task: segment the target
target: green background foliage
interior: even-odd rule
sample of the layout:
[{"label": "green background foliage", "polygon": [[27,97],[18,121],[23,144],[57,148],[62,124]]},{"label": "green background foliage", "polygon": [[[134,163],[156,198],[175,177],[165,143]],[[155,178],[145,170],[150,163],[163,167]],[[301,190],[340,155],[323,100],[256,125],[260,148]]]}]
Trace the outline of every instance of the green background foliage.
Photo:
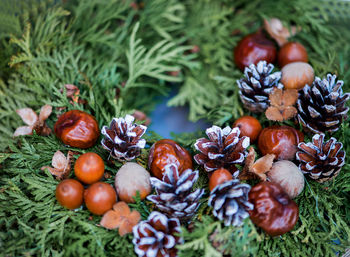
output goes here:
[{"label": "green background foliage", "polygon": [[[173,85],[179,85],[179,93],[168,102],[170,106],[189,105],[189,119],[194,121],[204,117],[213,124],[229,125],[244,112],[238,98],[236,82],[243,74],[233,64],[233,48],[243,36],[258,29],[262,24],[263,18],[278,17],[287,25],[297,25],[303,29],[292,39],[305,44],[316,75],[321,77],[330,72],[337,74],[344,82],[344,91],[350,91],[350,49],[349,43],[350,3],[343,1],[317,0],[216,1],[210,0],[151,0],[138,4],[130,0],[68,0],[63,3],[58,1],[20,1],[0,0],[0,177],[0,256],[134,256],[131,235],[120,237],[116,231],[109,231],[98,226],[101,217],[91,215],[84,206],[74,211],[65,210],[57,204],[54,193],[57,182],[48,171],[40,171],[41,166],[50,165],[55,150],[66,152],[72,149],[63,145],[54,136],[42,137],[35,135],[13,139],[12,135],[16,127],[24,124],[14,110],[28,106],[38,111],[43,104],[51,104],[55,110],[47,121],[51,129],[58,116],[65,110],[80,109],[93,114],[101,126],[108,124],[113,117],[119,117],[138,109],[148,113],[154,108],[157,96],[167,94]],[[225,254],[236,256],[332,256],[350,246],[350,165],[347,157],[345,165],[337,178],[325,184],[308,181],[304,191],[296,200],[300,210],[300,219],[293,231],[277,238],[268,237],[248,220],[241,228],[225,227],[211,216],[211,210],[205,205],[208,194],[206,174],[202,171],[197,187],[204,187],[206,191],[205,199],[191,225],[191,231],[183,228],[185,244],[179,247],[179,256],[221,256]],[[61,91],[65,83],[79,86],[82,99],[87,100],[87,104],[71,104]],[[350,123],[344,123],[341,129],[333,136],[343,143],[345,151],[350,154]],[[204,133],[176,135],[176,140],[193,152],[192,144]],[[153,206],[139,199],[133,206],[146,218]],[[114,175],[123,163],[107,161],[107,171]],[[87,150],[73,149],[78,152],[95,151],[107,160],[108,154],[99,146]],[[149,145],[161,138],[151,131],[146,138]],[[147,147],[137,161],[146,167],[148,151]],[[273,124],[260,116],[263,126]],[[191,51],[198,46],[199,52]]]}]

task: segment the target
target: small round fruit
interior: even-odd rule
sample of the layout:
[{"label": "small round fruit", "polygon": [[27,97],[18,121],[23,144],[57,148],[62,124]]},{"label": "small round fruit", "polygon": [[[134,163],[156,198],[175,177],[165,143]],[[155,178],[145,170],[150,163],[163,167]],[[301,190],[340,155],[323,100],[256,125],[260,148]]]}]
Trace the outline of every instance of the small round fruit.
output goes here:
[{"label": "small round fruit", "polygon": [[141,200],[145,199],[146,196],[150,194],[152,188],[150,181],[150,176],[149,172],[140,165],[132,162],[128,162],[121,167],[117,173],[115,179],[115,187],[117,191],[120,200],[130,203],[135,202],[133,197],[137,195],[137,191],[139,192]]},{"label": "small round fruit", "polygon": [[79,157],[75,163],[74,167],[74,171],[77,178],[81,181],[86,184],[91,184],[96,182],[100,180],[103,176],[105,167],[102,158],[97,154],[92,152],[88,152],[88,153],[83,154]]},{"label": "small round fruit", "polygon": [[284,44],[279,51],[278,56],[278,61],[279,65],[281,68],[287,64],[295,62],[303,62],[307,63],[308,61],[308,57],[307,52],[304,46],[301,44],[297,42],[287,42],[289,43]]},{"label": "small round fruit", "polygon": [[88,148],[93,146],[100,135],[100,131],[96,119],[91,115],[85,112],[78,110],[71,110],[61,115],[58,119],[54,126],[54,131],[56,135],[64,144],[79,148]]},{"label": "small round fruit", "polygon": [[276,154],[276,159],[281,160],[293,160],[295,157],[297,146],[303,139],[302,135],[295,129],[291,127],[287,126],[281,126],[275,125],[263,129],[260,134],[258,140],[258,147],[262,155],[271,154]]},{"label": "small round fruit", "polygon": [[281,71],[282,73],[281,82],[284,86],[285,89],[295,89],[299,90],[305,87],[305,85],[310,85],[313,83],[314,77],[314,71],[312,67],[308,63],[302,62],[295,62],[287,64],[283,67]]},{"label": "small round fruit", "polygon": [[82,205],[83,201],[84,188],[80,182],[76,180],[72,179],[65,179],[57,185],[56,190],[56,198],[59,203],[64,207],[68,208],[69,209],[75,209]]},{"label": "small round fruit", "polygon": [[269,63],[274,63],[277,55],[277,51],[274,42],[266,38],[262,32],[258,32],[256,33],[250,34],[246,36],[240,41],[238,43],[234,50],[234,58],[235,62],[239,69],[243,71],[245,67],[251,64],[255,64],[256,65],[259,61],[264,60]]},{"label": "small round fruit", "polygon": [[279,184],[288,195],[292,199],[296,197],[303,191],[304,185],[304,176],[301,171],[293,162],[284,160],[273,163],[271,170],[267,174],[269,181]]},{"label": "small round fruit", "polygon": [[221,168],[216,170],[215,170],[211,176],[209,180],[209,190],[212,191],[216,186],[225,182],[233,179],[232,176],[232,174],[227,170],[223,168]]},{"label": "small round fruit", "polygon": [[169,164],[173,163],[178,166],[179,172],[179,176],[185,170],[193,168],[192,157],[189,152],[174,141],[169,139],[162,139],[153,144],[151,148],[149,153],[148,168],[151,172],[153,176],[157,177],[158,179],[162,179],[165,171],[164,167]]},{"label": "small round fruit", "polygon": [[249,137],[251,142],[254,142],[258,137],[262,129],[262,127],[259,121],[255,118],[251,116],[244,116],[237,119],[233,125],[233,127],[237,127],[239,128],[241,132],[240,136],[245,136]]},{"label": "small round fruit", "polygon": [[84,199],[86,206],[92,214],[101,215],[112,208],[117,199],[117,196],[115,191],[112,186],[107,183],[103,182],[97,182],[93,184],[90,187],[84,191]]}]

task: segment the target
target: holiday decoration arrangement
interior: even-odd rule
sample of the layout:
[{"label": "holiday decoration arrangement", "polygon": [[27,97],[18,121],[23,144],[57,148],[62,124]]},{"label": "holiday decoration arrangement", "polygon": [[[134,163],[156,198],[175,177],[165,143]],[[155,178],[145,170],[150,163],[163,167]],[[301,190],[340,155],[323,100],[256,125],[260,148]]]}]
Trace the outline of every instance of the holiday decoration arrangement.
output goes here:
[{"label": "holiday decoration arrangement", "polygon": [[[350,4],[346,2],[318,1],[228,1],[191,1],[167,0],[141,1],[94,0],[86,1],[30,1],[18,4],[5,0],[2,4],[0,27],[0,129],[0,253],[6,256],[130,256],[149,257],[202,256],[209,257],[232,256],[342,256],[350,246],[350,123],[348,118],[350,101],[350,57],[348,24],[350,11]],[[170,106],[189,105],[189,120],[205,119],[211,125],[204,131],[174,135],[170,138],[162,138],[148,128],[152,121],[149,116],[161,95],[167,95],[175,87],[179,91],[169,102]]]}]

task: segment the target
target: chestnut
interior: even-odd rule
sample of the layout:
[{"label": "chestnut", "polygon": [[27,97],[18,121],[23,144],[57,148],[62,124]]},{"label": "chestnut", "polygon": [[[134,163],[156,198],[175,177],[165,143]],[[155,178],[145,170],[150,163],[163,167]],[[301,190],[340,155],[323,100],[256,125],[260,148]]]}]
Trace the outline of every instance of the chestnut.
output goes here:
[{"label": "chestnut", "polygon": [[135,202],[133,198],[137,194],[137,190],[139,192],[141,200],[145,199],[146,195],[150,194],[152,188],[150,180],[150,175],[147,170],[140,165],[136,163],[131,162],[127,162],[120,168],[116,175],[115,180],[115,187],[120,200],[124,201],[128,203],[132,203]]},{"label": "chestnut", "polygon": [[258,137],[262,129],[262,127],[260,123],[255,117],[249,116],[244,116],[242,117],[241,117],[234,122],[233,127],[238,127],[240,130],[240,136],[245,136],[249,137],[251,142],[254,142]]},{"label": "chestnut", "polygon": [[81,206],[83,202],[84,187],[83,186],[79,181],[72,179],[66,179],[62,181],[57,185],[55,193],[57,201],[64,207],[70,209],[75,209]]},{"label": "chestnut", "polygon": [[96,215],[101,215],[111,209],[116,202],[117,200],[117,196],[115,191],[111,185],[107,183],[103,182],[96,182],[88,187],[85,191],[84,194],[84,199],[86,206],[90,212]]},{"label": "chestnut", "polygon": [[96,119],[91,115],[85,112],[78,110],[71,110],[61,115],[58,119],[54,126],[54,131],[57,137],[65,144],[73,147],[82,148],[88,148],[93,146],[100,135],[100,131]]},{"label": "chestnut", "polygon": [[274,154],[278,160],[294,160],[298,144],[303,141],[303,134],[292,127],[286,126],[282,126],[274,125],[263,129],[260,134],[258,140],[258,147],[262,155],[270,154]]},{"label": "chestnut", "polygon": [[103,161],[101,157],[97,154],[92,152],[88,152],[79,156],[79,157],[75,163],[74,168],[74,172],[76,177],[81,181],[86,184],[90,184],[94,183],[98,181],[102,178],[104,174],[105,166]]},{"label": "chestnut", "polygon": [[297,204],[292,200],[288,196],[279,185],[272,182],[267,182],[265,181],[258,184],[251,188],[248,196],[249,202],[254,205],[254,209],[248,212],[253,223],[262,228],[265,232],[271,236],[277,236],[288,232],[293,229],[299,217],[299,210]]},{"label": "chestnut", "polygon": [[284,86],[285,89],[295,89],[300,90],[306,86],[304,85],[310,85],[313,83],[314,77],[314,71],[311,65],[307,63],[303,62],[295,62],[287,64],[283,67],[281,71],[282,73],[281,82]]},{"label": "chestnut", "polygon": [[148,163],[148,167],[151,172],[153,176],[157,177],[158,179],[162,179],[165,169],[164,169],[166,165],[173,163],[178,166],[179,176],[184,170],[189,169],[193,169],[192,157],[187,150],[182,147],[174,141],[169,139],[162,139],[153,144],[150,150]]},{"label": "chestnut", "polygon": [[278,63],[280,67],[281,68],[287,64],[295,62],[303,62],[307,63],[308,61],[308,57],[307,52],[304,46],[301,44],[297,42],[288,42],[281,47],[278,54]]},{"label": "chestnut", "polygon": [[215,170],[211,175],[209,181],[209,190],[212,191],[216,186],[225,182],[233,179],[232,176],[232,174],[227,170],[223,168],[222,168]]},{"label": "chestnut", "polygon": [[260,31],[255,33],[247,35],[241,40],[238,43],[234,50],[234,60],[239,69],[243,71],[245,67],[251,64],[257,64],[259,61],[264,60],[269,63],[274,63],[277,55],[277,51],[274,42],[270,40]]},{"label": "chestnut", "polygon": [[274,163],[271,168],[267,175],[268,180],[277,184],[281,186],[291,199],[296,197],[303,191],[304,187],[304,176],[301,171],[293,162],[286,160],[282,160]]}]

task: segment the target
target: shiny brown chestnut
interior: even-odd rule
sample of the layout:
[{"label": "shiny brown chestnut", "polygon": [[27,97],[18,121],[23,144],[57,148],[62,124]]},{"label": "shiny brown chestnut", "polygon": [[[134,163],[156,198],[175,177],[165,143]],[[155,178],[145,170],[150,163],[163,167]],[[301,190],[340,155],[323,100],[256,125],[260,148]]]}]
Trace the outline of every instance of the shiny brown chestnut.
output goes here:
[{"label": "shiny brown chestnut", "polygon": [[184,170],[193,168],[192,158],[188,151],[179,145],[175,141],[168,139],[162,139],[153,144],[150,150],[148,163],[148,167],[152,174],[154,176],[160,179],[162,179],[164,171],[164,167],[169,164],[173,163],[177,165],[179,170],[180,175]]},{"label": "shiny brown chestnut", "polygon": [[250,191],[248,196],[249,198],[249,202],[254,205],[254,209],[249,212],[252,222],[263,229],[268,234],[272,236],[279,236],[292,230],[299,218],[299,210],[297,204],[292,200],[288,196],[279,185],[272,182],[268,182],[264,181],[254,186]]},{"label": "shiny brown chestnut", "polygon": [[275,62],[277,54],[277,51],[274,42],[270,40],[260,31],[255,33],[247,35],[240,41],[238,43],[234,50],[234,58],[235,62],[239,69],[243,71],[245,67],[251,64],[257,64],[259,61],[264,60],[269,63]]},{"label": "shiny brown chestnut", "polygon": [[56,135],[64,144],[79,148],[88,148],[93,146],[100,135],[100,131],[96,119],[91,115],[85,112],[78,110],[71,110],[61,115],[57,121],[54,126],[54,131]]},{"label": "shiny brown chestnut", "polygon": [[249,137],[251,142],[254,142],[258,137],[262,129],[262,127],[260,123],[255,117],[249,116],[245,116],[241,117],[234,122],[233,127],[237,127],[239,128],[241,132],[240,136],[245,136]]},{"label": "shiny brown chestnut", "polygon": [[303,62],[307,63],[308,61],[308,55],[306,50],[304,46],[301,44],[297,42],[289,42],[285,44],[284,44],[279,51],[278,56],[278,63],[280,67],[281,68],[287,64],[294,62]]},{"label": "shiny brown chestnut", "polygon": [[305,139],[302,133],[291,127],[287,126],[281,126],[275,125],[263,129],[260,134],[258,140],[258,147],[262,155],[271,154],[276,154],[276,159],[281,160],[292,160],[295,158],[295,154],[297,149],[297,145]]}]

